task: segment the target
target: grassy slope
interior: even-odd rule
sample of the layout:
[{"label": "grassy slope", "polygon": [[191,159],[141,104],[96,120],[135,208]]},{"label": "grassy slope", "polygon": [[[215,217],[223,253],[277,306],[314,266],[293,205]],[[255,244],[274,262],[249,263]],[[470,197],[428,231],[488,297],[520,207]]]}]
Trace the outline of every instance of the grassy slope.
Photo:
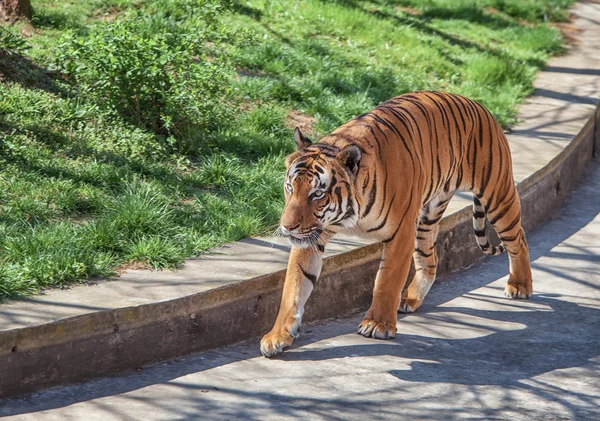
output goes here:
[{"label": "grassy slope", "polygon": [[102,19],[129,19],[143,4],[127,0],[76,2],[37,0],[34,23],[41,33],[28,41],[32,47],[10,65],[0,87],[0,298],[33,292],[38,289],[105,274],[124,262],[140,261],[155,267],[170,267],[214,245],[262,232],[276,222],[283,201],[280,191],[284,155],[291,150],[290,130],[283,126],[286,114],[295,109],[314,117],[317,137],[394,95],[418,89],[438,89],[464,94],[486,105],[504,126],[512,123],[520,100],[529,93],[534,74],[550,55],[561,51],[560,33],[543,21],[564,19],[569,0],[532,0],[527,2],[502,0],[362,1],[242,1],[223,17],[226,28],[249,28],[257,33],[255,45],[234,52],[237,71],[232,71],[227,104],[234,112],[214,129],[196,132],[194,150],[174,150],[161,138],[121,117],[100,112],[102,106],[44,72],[58,52],[58,39],[69,29],[79,36],[105,29]]}]

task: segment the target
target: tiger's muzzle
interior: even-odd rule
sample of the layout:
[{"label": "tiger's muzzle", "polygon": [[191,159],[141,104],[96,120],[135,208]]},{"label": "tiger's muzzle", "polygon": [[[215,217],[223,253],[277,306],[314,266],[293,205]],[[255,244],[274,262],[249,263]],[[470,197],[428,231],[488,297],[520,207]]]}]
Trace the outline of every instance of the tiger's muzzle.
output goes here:
[{"label": "tiger's muzzle", "polygon": [[305,248],[310,247],[316,245],[323,231],[322,229],[317,226],[306,229],[301,231],[298,225],[294,227],[290,227],[280,226],[278,230],[278,234],[289,239],[292,245],[296,247]]}]

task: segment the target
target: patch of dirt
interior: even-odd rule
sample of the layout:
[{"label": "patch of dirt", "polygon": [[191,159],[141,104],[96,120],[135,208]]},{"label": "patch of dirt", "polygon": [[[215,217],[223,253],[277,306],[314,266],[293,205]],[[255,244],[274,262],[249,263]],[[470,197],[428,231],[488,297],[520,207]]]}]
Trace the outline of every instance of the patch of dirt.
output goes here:
[{"label": "patch of dirt", "polygon": [[287,115],[284,122],[285,127],[294,130],[297,126],[303,134],[307,136],[314,136],[314,118],[311,116],[298,110],[291,110]]},{"label": "patch of dirt", "polygon": [[578,28],[572,24],[572,20],[570,17],[569,22],[561,23],[555,23],[551,26],[553,26],[560,30],[563,37],[566,41],[567,45],[572,46],[576,46],[580,45],[579,36],[583,31],[582,29]]}]

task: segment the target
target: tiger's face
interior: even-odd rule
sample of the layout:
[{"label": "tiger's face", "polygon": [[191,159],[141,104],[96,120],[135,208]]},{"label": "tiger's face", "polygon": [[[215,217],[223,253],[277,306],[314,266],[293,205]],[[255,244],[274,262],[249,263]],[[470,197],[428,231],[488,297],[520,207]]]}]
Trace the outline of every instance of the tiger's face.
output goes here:
[{"label": "tiger's face", "polygon": [[287,169],[284,185],[286,204],[281,216],[279,232],[284,236],[289,238],[293,246],[303,248],[316,246],[322,233],[327,230],[339,228],[350,228],[357,224],[356,205],[353,192],[353,180],[358,170],[361,152],[357,146],[349,145],[341,149],[335,146],[326,144],[314,144],[296,129],[294,136],[298,150],[287,158]]}]

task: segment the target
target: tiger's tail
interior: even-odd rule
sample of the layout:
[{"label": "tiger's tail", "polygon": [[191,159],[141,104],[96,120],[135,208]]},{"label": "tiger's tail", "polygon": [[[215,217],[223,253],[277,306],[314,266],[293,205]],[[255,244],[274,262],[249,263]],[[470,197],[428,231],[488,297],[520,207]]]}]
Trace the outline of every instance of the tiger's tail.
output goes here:
[{"label": "tiger's tail", "polygon": [[473,227],[477,243],[481,250],[487,255],[495,256],[503,253],[507,250],[502,242],[497,246],[491,245],[485,231],[485,221],[486,215],[485,208],[475,195],[473,198]]}]

